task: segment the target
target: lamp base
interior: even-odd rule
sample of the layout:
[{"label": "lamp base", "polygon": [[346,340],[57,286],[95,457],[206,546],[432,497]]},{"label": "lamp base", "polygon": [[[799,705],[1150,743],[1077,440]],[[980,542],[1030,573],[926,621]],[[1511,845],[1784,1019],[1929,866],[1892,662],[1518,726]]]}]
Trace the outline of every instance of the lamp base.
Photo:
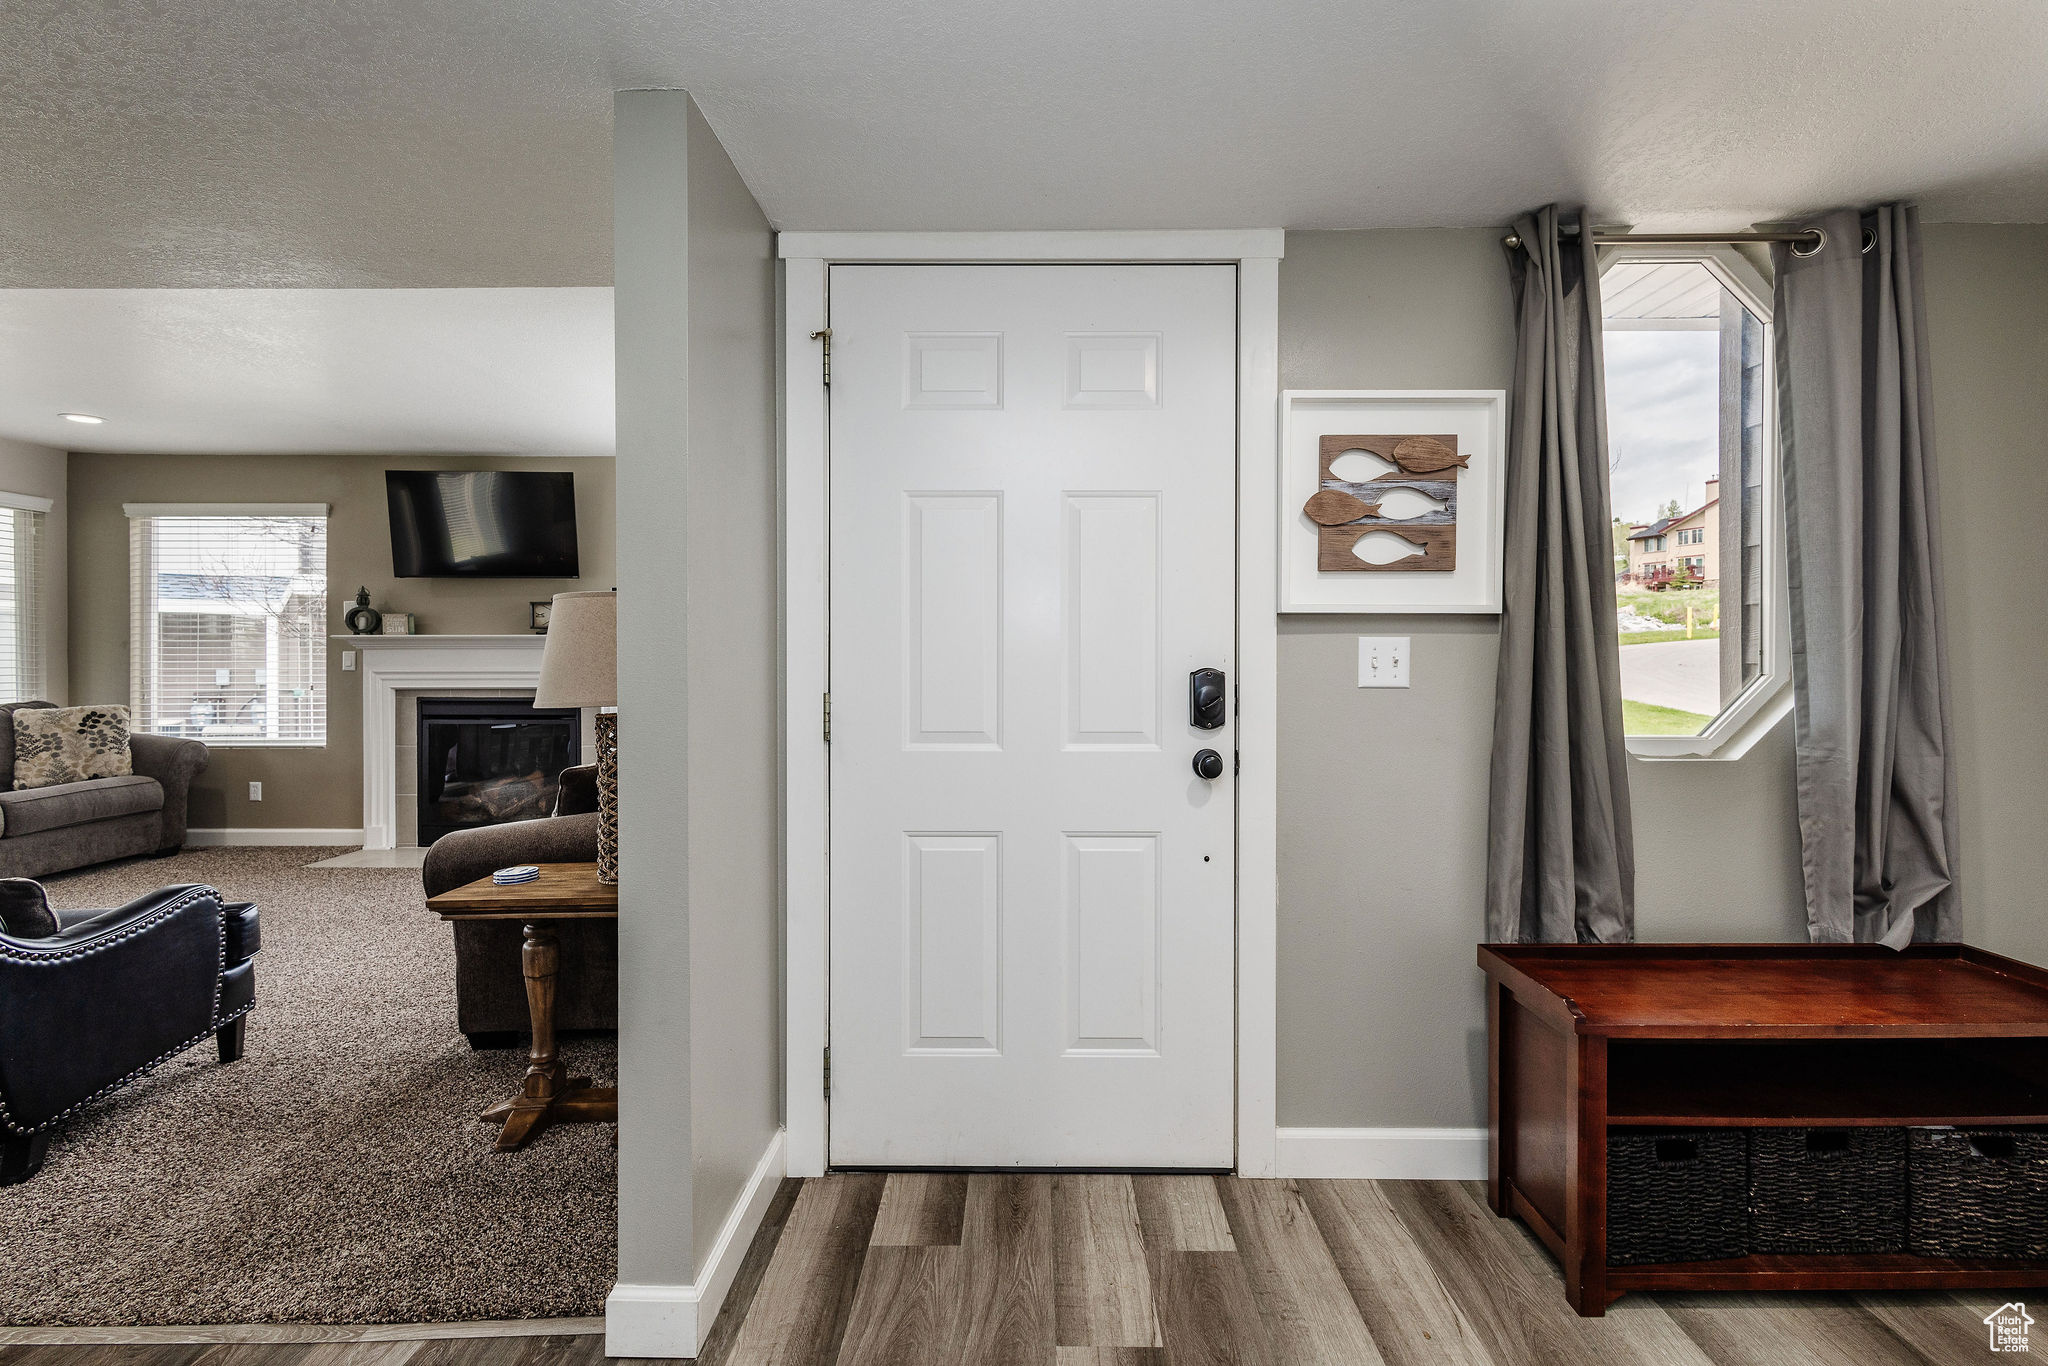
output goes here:
[{"label": "lamp base", "polygon": [[597,785],[599,809],[598,834],[598,879],[601,884],[616,885],[618,881],[618,761],[616,713],[599,712],[595,718],[597,758]]}]

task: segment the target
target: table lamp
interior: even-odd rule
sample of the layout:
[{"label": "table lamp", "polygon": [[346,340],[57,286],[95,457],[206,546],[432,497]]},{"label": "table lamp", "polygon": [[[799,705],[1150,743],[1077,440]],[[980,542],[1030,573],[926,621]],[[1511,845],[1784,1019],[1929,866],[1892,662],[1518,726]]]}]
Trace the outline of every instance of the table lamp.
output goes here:
[{"label": "table lamp", "polygon": [[598,880],[610,885],[618,882],[616,600],[615,591],[562,593],[554,596],[534,704],[538,707],[614,708],[595,716],[599,821]]}]

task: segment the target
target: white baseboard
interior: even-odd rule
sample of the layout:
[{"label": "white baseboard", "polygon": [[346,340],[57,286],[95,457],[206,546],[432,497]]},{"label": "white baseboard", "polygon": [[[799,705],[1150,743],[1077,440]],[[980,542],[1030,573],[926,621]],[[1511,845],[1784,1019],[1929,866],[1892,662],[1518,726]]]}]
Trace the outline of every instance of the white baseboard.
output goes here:
[{"label": "white baseboard", "polygon": [[695,1285],[617,1283],[605,1302],[606,1356],[644,1358],[694,1358],[711,1328],[786,1169],[785,1133],[777,1130],[722,1227]]},{"label": "white baseboard", "polygon": [[1283,1177],[1345,1179],[1416,1180],[1475,1180],[1486,1178],[1488,1133],[1484,1128],[1279,1128],[1276,1135],[1276,1175]]},{"label": "white baseboard", "polygon": [[187,829],[185,847],[262,846],[323,846],[362,845],[362,829],[326,828],[276,828],[246,827],[235,828]]}]

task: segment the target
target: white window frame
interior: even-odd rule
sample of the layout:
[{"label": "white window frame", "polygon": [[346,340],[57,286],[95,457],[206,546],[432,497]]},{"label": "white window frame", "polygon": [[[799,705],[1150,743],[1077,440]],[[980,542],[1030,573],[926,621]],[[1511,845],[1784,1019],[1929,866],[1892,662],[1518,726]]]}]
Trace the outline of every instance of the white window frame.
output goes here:
[{"label": "white window frame", "polygon": [[[322,503],[124,503],[123,514],[129,521],[161,519],[215,517],[241,519],[295,517],[332,522],[331,505]],[[322,709],[321,737],[317,740],[221,735],[204,737],[204,743],[211,749],[315,750],[329,748],[332,694]],[[145,670],[140,661],[131,658],[131,713],[139,719],[144,713],[139,689]],[[320,598],[323,612],[322,635],[328,625],[324,617],[331,603],[331,568],[323,567],[324,581]],[[132,618],[129,624],[131,651],[137,632],[137,624]],[[275,669],[275,662],[266,664],[266,669]],[[136,567],[130,565],[131,582]]]},{"label": "white window frame", "polygon": [[[1737,694],[1701,733],[1695,736],[1625,736],[1626,749],[1637,758],[1650,761],[1733,760],[1741,758],[1792,711],[1790,620],[1783,535],[1781,467],[1776,409],[1775,348],[1765,346],[1761,392],[1766,449],[1762,452],[1764,496],[1757,507],[1762,555],[1764,622],[1760,642],[1762,658],[1759,676]],[[1759,318],[1768,332],[1773,323],[1772,288],[1759,270],[1731,246],[1642,244],[1603,247],[1599,266],[1603,276],[1615,265],[1625,263],[1698,263]]]},{"label": "white window frame", "polygon": [[27,524],[34,564],[26,596],[16,585],[20,653],[34,660],[34,669],[24,671],[18,701],[38,700],[47,697],[50,665],[50,632],[48,586],[48,515],[55,505],[52,498],[0,491],[0,511],[22,513],[40,519]]}]

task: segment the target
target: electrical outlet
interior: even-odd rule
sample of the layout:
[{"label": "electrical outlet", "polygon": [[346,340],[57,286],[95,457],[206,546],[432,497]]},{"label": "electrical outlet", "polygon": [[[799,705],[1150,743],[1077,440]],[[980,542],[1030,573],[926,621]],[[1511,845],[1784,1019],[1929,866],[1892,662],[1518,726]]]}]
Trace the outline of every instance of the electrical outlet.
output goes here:
[{"label": "electrical outlet", "polygon": [[1359,688],[1408,688],[1410,684],[1410,637],[1359,637],[1358,642]]},{"label": "electrical outlet", "polygon": [[341,669],[346,672],[352,672],[356,670],[357,660],[357,652],[353,650],[344,650],[341,654]]},{"label": "electrical outlet", "polygon": [[248,783],[249,794],[249,800],[253,802],[259,802],[263,801],[262,783],[258,781],[252,781]]}]

